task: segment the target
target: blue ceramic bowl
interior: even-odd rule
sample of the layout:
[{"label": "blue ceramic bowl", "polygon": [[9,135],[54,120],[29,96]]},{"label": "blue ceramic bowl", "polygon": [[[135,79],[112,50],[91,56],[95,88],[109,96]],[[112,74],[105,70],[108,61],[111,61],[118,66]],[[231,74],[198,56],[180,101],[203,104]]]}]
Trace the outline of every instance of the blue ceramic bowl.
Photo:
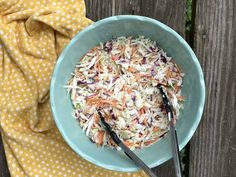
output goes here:
[{"label": "blue ceramic bowl", "polygon": [[[123,15],[110,17],[99,21],[89,26],[77,34],[69,43],[61,54],[55,66],[51,82],[50,93],[51,109],[57,126],[68,145],[79,155],[85,159],[97,165],[108,169],[129,172],[138,170],[135,164],[121,151],[114,150],[107,148],[99,148],[88,139],[82,131],[78,123],[72,116],[72,106],[70,98],[63,86],[65,86],[80,58],[90,49],[96,46],[100,42],[104,42],[110,39],[114,36],[136,36],[143,35],[157,41],[158,45],[166,51],[168,55],[174,58],[174,59],[186,75],[184,79],[182,92],[186,99],[184,103],[184,110],[182,111],[176,126],[179,142],[180,150],[186,145],[193,135],[200,121],[203,110],[205,97],[205,90],[203,74],[197,58],[192,50],[182,37],[169,27],[153,19],[140,16]],[[154,167],[159,165],[168,160],[172,157],[170,139],[169,135],[151,146],[140,150],[135,150],[135,153],[150,167]]]}]

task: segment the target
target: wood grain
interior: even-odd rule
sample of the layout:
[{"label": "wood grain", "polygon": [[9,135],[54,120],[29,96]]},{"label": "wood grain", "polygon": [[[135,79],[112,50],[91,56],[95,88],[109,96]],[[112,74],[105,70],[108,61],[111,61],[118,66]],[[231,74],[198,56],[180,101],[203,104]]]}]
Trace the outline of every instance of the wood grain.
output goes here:
[{"label": "wood grain", "polygon": [[181,0],[142,0],[141,3],[141,15],[151,17],[160,21],[166,24],[172,28],[176,31],[182,36],[184,37],[185,35],[185,1]]},{"label": "wood grain", "polygon": [[112,16],[114,11],[113,6],[113,0],[85,0],[86,6],[86,11],[87,17],[94,21],[98,21],[96,20],[102,19],[106,17]]},{"label": "wood grain", "polygon": [[236,171],[236,104],[236,41],[236,2],[232,0],[227,1],[217,0],[197,0],[196,11],[194,49],[200,60],[205,75],[206,89],[206,100],[204,115],[199,128],[198,129],[191,142],[190,153],[190,177],[236,177]]},{"label": "wood grain", "polygon": [[87,17],[95,21],[107,17],[114,15],[125,15],[129,14],[136,15],[141,15],[151,17],[160,21],[168,25],[174,29],[180,34],[184,37],[185,33],[185,1],[181,0],[164,0],[166,1],[160,0],[85,0],[86,5],[87,9]]},{"label": "wood grain", "polygon": [[[160,0],[110,0],[109,2],[106,0],[85,0],[87,7],[87,16],[95,21],[112,15],[126,15],[124,14],[141,15],[151,17],[157,19],[166,24],[170,26],[174,29],[180,34],[184,37],[185,31],[185,1],[179,0],[164,0],[166,1]],[[160,177],[171,177],[175,176],[174,169],[173,161],[169,161],[155,168],[156,174]]]},{"label": "wood grain", "polygon": [[125,14],[130,15],[130,14],[134,15],[140,15],[141,6],[140,3],[141,5],[141,0],[121,0],[117,1],[119,0],[115,0],[113,1],[115,5],[115,15],[127,15]]},{"label": "wood grain", "polygon": [[6,157],[5,156],[4,149],[1,136],[1,132],[0,135],[0,177],[8,177],[10,176],[9,171],[7,167]]}]

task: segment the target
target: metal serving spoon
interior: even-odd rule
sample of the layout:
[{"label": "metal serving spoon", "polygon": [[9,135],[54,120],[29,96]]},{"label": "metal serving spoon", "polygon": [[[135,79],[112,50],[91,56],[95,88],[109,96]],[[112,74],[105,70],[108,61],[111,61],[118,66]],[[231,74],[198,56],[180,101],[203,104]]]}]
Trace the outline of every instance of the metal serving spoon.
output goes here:
[{"label": "metal serving spoon", "polygon": [[[178,143],[177,135],[174,124],[174,119],[172,107],[166,94],[163,90],[162,85],[159,85],[157,86],[160,91],[161,95],[162,95],[163,103],[167,113],[167,117],[169,122],[170,127],[171,141],[172,151],[174,163],[175,167],[176,177],[182,177],[182,170],[180,159]],[[124,152],[136,165],[140,167],[151,177],[157,177],[149,167],[134,153],[121,141],[117,135],[112,129],[110,126],[105,120],[103,116],[100,111],[98,111],[101,121],[104,126],[106,130],[109,134],[113,140]]]},{"label": "metal serving spoon", "polygon": [[172,152],[174,164],[175,167],[176,177],[182,177],[182,170],[180,159],[179,149],[177,135],[174,124],[174,119],[172,107],[166,94],[163,90],[162,85],[158,85],[157,87],[158,87],[162,96],[163,102],[164,105],[166,110],[169,123],[170,129],[171,138]]},{"label": "metal serving spoon", "polygon": [[110,126],[105,120],[102,114],[98,110],[98,113],[100,117],[101,121],[109,135],[110,135],[112,139],[124,152],[134,163],[145,171],[145,173],[151,177],[157,177],[154,173],[140,158],[133,152],[121,141],[117,135],[112,129]]}]

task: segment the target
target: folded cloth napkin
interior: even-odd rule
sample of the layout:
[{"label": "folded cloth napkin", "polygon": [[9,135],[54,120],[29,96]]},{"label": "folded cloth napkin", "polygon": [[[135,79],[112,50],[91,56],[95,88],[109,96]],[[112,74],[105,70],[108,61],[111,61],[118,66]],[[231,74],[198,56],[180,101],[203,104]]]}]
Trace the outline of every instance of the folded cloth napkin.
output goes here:
[{"label": "folded cloth napkin", "polygon": [[130,173],[123,173],[106,170],[96,166],[81,158],[68,147],[62,138],[55,125],[50,111],[49,98],[49,87],[51,74],[55,63],[58,56],[64,47],[76,33],[91,23],[91,21],[85,17],[85,6],[83,0],[0,0],[0,125],[9,169],[11,176],[56,176],[54,177],[66,176],[70,177],[77,176],[85,177],[126,176],[144,176],[144,172]]}]

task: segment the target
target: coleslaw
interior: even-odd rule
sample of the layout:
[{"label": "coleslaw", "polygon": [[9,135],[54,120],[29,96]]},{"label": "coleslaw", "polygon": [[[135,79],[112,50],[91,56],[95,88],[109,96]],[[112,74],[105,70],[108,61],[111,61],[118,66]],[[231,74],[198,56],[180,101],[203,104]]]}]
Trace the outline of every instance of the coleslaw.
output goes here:
[{"label": "coleslaw", "polygon": [[89,138],[93,142],[100,146],[104,146],[117,147],[106,132],[99,119],[98,110],[102,113],[106,121],[112,128],[123,142],[131,149],[147,147],[159,140],[168,130],[168,121],[166,117],[166,113],[162,103],[162,99],[157,87],[158,83],[163,85],[173,107],[175,120],[178,118],[180,111],[183,107],[184,98],[181,94],[182,83],[184,74],[177,65],[155,42],[143,36],[136,38],[122,36],[100,44],[87,52],[82,58],[72,74],[71,78],[66,86],[74,108],[73,115],[79,122],[82,129]]}]

